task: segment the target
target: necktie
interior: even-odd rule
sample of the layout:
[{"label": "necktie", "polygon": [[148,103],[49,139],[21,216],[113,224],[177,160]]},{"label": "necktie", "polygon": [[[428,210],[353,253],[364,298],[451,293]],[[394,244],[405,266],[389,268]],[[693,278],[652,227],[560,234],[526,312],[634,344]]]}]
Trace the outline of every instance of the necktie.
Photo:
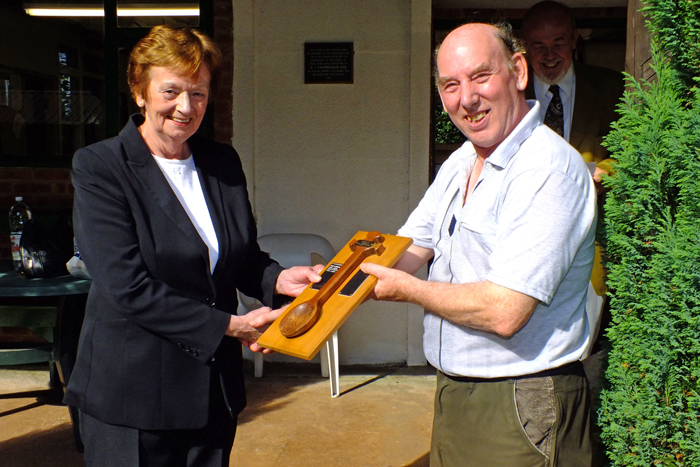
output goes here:
[{"label": "necktie", "polygon": [[559,85],[551,85],[549,90],[553,95],[546,112],[544,120],[544,124],[548,126],[562,137],[564,133],[563,110],[562,102],[559,93]]}]

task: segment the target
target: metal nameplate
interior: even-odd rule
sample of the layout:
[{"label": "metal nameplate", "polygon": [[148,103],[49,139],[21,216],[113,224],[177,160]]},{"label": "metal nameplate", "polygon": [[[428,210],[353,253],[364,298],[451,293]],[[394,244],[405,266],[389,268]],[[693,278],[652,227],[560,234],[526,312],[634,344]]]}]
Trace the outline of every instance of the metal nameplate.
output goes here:
[{"label": "metal nameplate", "polygon": [[355,243],[356,246],[364,247],[367,248],[372,247],[375,243],[375,242],[367,240],[357,240]]}]

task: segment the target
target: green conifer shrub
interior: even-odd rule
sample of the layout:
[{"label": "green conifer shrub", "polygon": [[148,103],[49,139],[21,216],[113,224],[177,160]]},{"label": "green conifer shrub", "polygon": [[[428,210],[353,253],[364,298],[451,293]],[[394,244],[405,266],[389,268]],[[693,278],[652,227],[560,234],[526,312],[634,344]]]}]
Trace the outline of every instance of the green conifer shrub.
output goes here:
[{"label": "green conifer shrub", "polygon": [[642,10],[648,19],[647,26],[651,34],[655,37],[664,53],[672,57],[672,66],[678,73],[684,87],[689,89],[700,82],[700,74],[698,68],[700,64],[700,0],[646,0],[646,5]]},{"label": "green conifer shrub", "polygon": [[606,374],[607,387],[602,394],[598,419],[610,464],[616,466],[700,466],[700,91],[688,87],[689,81],[674,56],[653,43],[657,82],[638,82],[628,77],[629,86],[620,108],[621,117],[605,141],[616,161],[616,172],[604,181],[609,190],[606,198],[603,240],[606,250],[612,321],[608,328],[609,356]]},{"label": "green conifer shrub", "polygon": [[621,117],[606,140],[612,157],[617,160],[616,172],[604,181],[609,190],[606,201],[602,237],[607,250],[608,284],[610,290],[612,323],[608,328],[609,356],[606,388],[601,395],[599,421],[610,464],[617,466],[700,466],[700,89],[700,0],[648,0],[643,10],[647,16],[647,26],[653,37],[653,67],[657,74],[655,83],[637,82],[628,77],[629,86],[620,109]]}]

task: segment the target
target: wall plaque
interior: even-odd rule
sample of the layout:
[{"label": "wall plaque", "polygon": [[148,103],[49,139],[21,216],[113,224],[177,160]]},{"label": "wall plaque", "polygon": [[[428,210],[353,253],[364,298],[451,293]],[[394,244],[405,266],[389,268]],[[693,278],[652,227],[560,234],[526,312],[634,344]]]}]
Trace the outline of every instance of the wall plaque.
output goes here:
[{"label": "wall plaque", "polygon": [[353,69],[354,53],[354,42],[334,42],[332,43],[304,43],[304,74],[305,84],[352,84],[354,79]]}]

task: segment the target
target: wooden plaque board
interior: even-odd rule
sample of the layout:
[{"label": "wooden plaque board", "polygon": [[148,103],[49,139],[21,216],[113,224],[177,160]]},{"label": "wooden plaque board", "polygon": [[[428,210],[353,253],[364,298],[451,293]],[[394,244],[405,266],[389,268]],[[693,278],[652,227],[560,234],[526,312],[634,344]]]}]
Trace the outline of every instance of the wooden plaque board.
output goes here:
[{"label": "wooden plaque board", "polygon": [[[337,330],[370,293],[376,283],[376,277],[369,275],[359,285],[355,285],[364,276],[358,267],[355,274],[351,275],[338,289],[336,293],[326,301],[322,308],[321,314],[314,326],[305,333],[297,337],[289,338],[282,335],[279,328],[279,323],[293,307],[308,300],[318,292],[312,285],[306,288],[287,308],[282,314],[263,334],[257,342],[261,346],[282,353],[307,360],[311,360],[318,352],[325,343]],[[364,262],[376,263],[384,266],[392,267],[413,242],[411,238],[383,234],[385,250],[380,256],[374,255],[365,258]],[[322,272],[322,276],[328,277],[332,271],[349,258],[352,253],[349,245],[356,240],[364,239],[369,232],[359,231],[338,253]]]}]

